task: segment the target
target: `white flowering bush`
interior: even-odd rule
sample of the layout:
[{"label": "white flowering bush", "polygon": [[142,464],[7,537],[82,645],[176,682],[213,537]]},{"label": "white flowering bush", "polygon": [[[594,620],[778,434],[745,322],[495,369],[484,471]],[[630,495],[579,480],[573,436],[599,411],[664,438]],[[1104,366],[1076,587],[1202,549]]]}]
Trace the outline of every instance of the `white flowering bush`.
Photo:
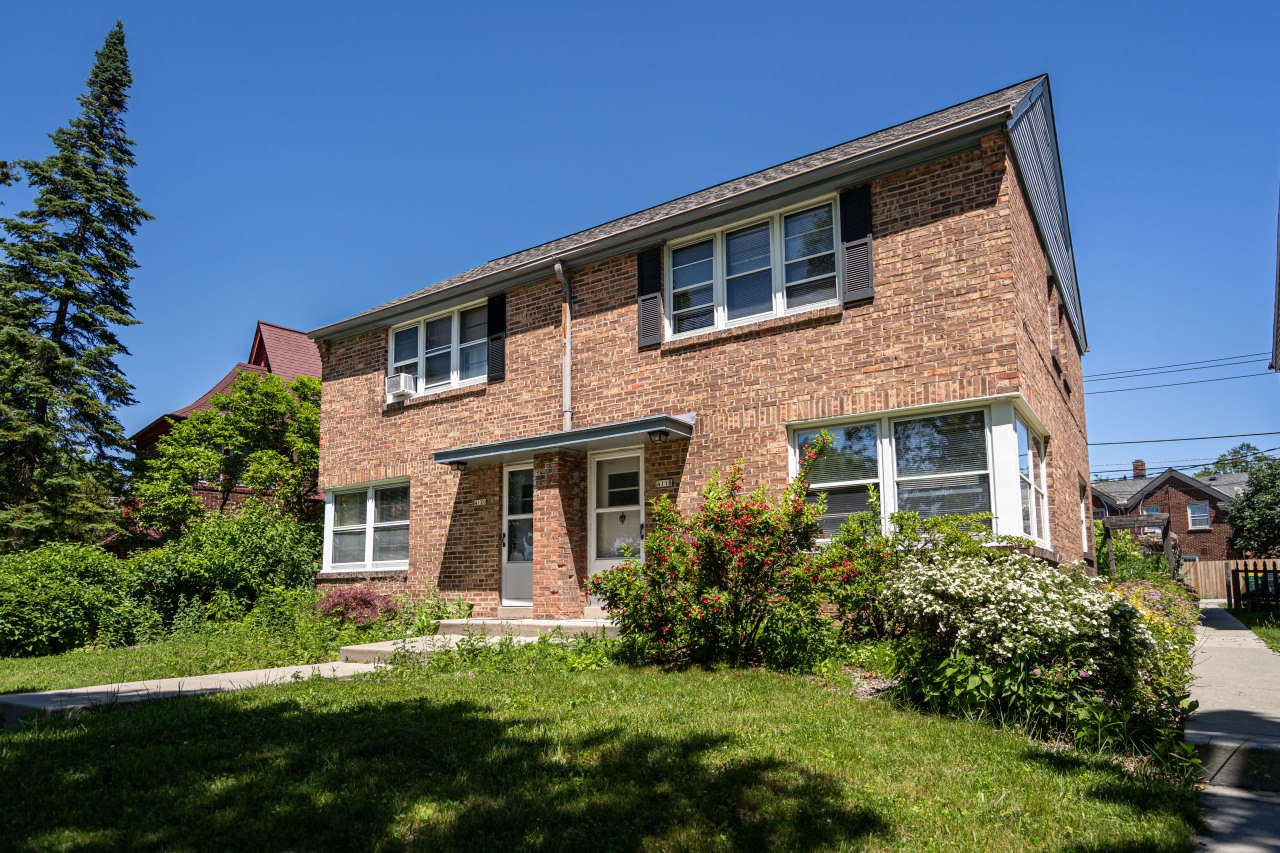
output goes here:
[{"label": "white flowering bush", "polygon": [[1057,568],[1023,553],[990,551],[978,555],[935,553],[928,559],[909,558],[885,583],[885,597],[896,627],[895,654],[899,672],[898,698],[937,711],[1022,723],[1038,734],[1067,733],[1090,745],[1136,747],[1168,753],[1191,706],[1184,691],[1189,674],[1150,612],[1135,607],[1130,596],[1072,566]]},{"label": "white flowering bush", "polygon": [[964,654],[982,662],[997,665],[1019,660],[1051,662],[1054,658],[1080,646],[1093,665],[1098,653],[1121,647],[1139,655],[1154,650],[1153,639],[1136,608],[1074,566],[1060,570],[1039,559],[1021,553],[1009,552],[991,556],[979,555],[927,562],[912,559],[886,583],[886,598],[899,627],[923,645],[922,651],[934,654]]}]

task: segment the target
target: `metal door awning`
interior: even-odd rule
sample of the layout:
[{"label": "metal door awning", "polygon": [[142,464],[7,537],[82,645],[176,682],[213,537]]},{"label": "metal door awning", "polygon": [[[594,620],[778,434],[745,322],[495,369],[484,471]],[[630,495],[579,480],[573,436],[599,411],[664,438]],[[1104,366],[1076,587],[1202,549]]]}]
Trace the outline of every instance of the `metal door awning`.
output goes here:
[{"label": "metal door awning", "polygon": [[590,451],[614,449],[648,441],[665,441],[673,439],[688,439],[692,434],[696,412],[677,415],[656,415],[598,426],[556,432],[530,437],[448,449],[433,453],[433,461],[443,464],[467,464],[488,465],[527,460],[535,454],[561,449]]}]

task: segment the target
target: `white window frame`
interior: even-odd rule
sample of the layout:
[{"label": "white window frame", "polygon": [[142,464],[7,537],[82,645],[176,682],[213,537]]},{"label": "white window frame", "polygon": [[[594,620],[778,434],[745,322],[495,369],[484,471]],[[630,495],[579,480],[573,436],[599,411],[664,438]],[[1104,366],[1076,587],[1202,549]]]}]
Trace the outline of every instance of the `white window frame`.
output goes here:
[{"label": "white window frame", "polygon": [[[990,406],[969,404],[934,410],[897,410],[868,417],[858,417],[833,421],[800,423],[789,426],[789,475],[792,479],[799,473],[799,456],[798,437],[800,433],[827,427],[859,426],[874,422],[877,426],[877,463],[878,481],[865,480],[819,484],[824,487],[837,488],[852,485],[876,484],[880,501],[882,528],[888,529],[892,514],[898,510],[896,451],[894,446],[893,427],[895,423],[940,415],[981,412],[983,417],[987,464],[986,469],[992,514],[996,514],[997,503],[996,460],[993,444],[993,420]],[[912,475],[902,478],[904,482],[953,476],[970,476],[984,472],[973,470],[951,474]],[[1017,457],[1012,460],[1016,472]],[[811,484],[811,490],[818,490],[815,484]]]},{"label": "white window frame", "polygon": [[[486,305],[484,299],[448,310],[420,317],[410,322],[399,324],[388,330],[387,345],[387,376],[395,375],[397,366],[410,364],[410,361],[395,362],[395,337],[398,332],[417,327],[417,343],[415,397],[447,390],[475,385],[487,382],[487,371],[483,376],[461,379],[461,313]],[[450,379],[446,382],[439,382],[429,385],[425,384],[426,332],[427,324],[447,317],[451,317],[450,360]],[[486,335],[477,342],[470,342],[467,347],[487,347],[488,331],[486,327]],[[387,401],[390,402],[397,398],[387,395]]]},{"label": "white window frame", "polygon": [[[1050,540],[1049,529],[1049,518],[1046,479],[1045,443],[1032,426],[1022,417],[1015,415],[1015,429],[1020,424],[1026,431],[1029,443],[1026,449],[1031,463],[1028,469],[1030,476],[1024,476],[1019,465],[1018,472],[1019,481],[1030,486],[1031,508],[1030,524],[1032,529],[1028,532],[1024,526],[1022,535],[1039,543],[1046,543]],[[1022,493],[1019,489],[1019,501],[1021,507]],[[1039,535],[1042,527],[1045,535]],[[1020,525],[1023,517],[1019,515]]]},{"label": "white window frame", "polygon": [[[402,478],[328,489],[325,495],[323,556],[321,573],[332,571],[345,572],[351,571],[396,570],[408,567],[408,560],[374,562],[372,558],[374,530],[380,528],[406,527],[412,530],[412,513],[409,521],[376,522],[375,494],[378,490],[399,487],[409,487],[412,503],[412,488],[408,479]],[[333,563],[333,536],[334,532],[351,531],[363,528],[365,535],[365,548],[364,559],[357,563]],[[335,497],[340,494],[362,492],[366,493],[366,507],[365,520],[362,525],[349,525],[338,529],[335,525]]]},{"label": "white window frame", "polygon": [[[763,215],[746,219],[671,242],[666,248],[664,262],[664,331],[667,340],[676,340],[745,325],[767,319],[795,314],[840,304],[844,287],[841,257],[840,210],[837,193],[822,196]],[[828,204],[832,207],[832,230],[835,265],[836,293],[834,298],[787,309],[786,301],[784,220],[787,216]],[[762,224],[768,222],[770,231],[770,256],[772,276],[772,305],[771,310],[732,320],[728,319],[726,235]],[[672,261],[674,252],[708,239],[712,239],[713,297],[714,321],[712,325],[677,333],[674,326],[673,283]],[[792,286],[803,282],[791,282]]]},{"label": "white window frame", "polygon": [[[1212,509],[1210,502],[1204,501],[1199,502],[1192,502],[1187,504],[1188,522],[1188,529],[1199,531],[1208,530],[1212,529]],[[1205,523],[1198,526],[1195,522],[1196,515],[1192,511],[1192,507],[1201,506],[1205,507],[1204,517]]]},{"label": "white window frame", "polygon": [[1089,533],[1092,526],[1091,499],[1089,485],[1081,478],[1079,482],[1079,494],[1081,519],[1082,553],[1087,556],[1092,553],[1089,546]]},{"label": "white window frame", "polygon": [[[535,509],[529,513],[518,513],[513,516],[509,513],[510,487],[510,474],[517,471],[535,471],[535,463],[531,460],[504,464],[502,468],[501,569],[500,592],[502,606],[532,606],[532,592],[528,600],[508,594],[514,578],[513,570],[524,571],[526,566],[531,573],[534,561],[510,561],[507,538],[510,521],[528,519],[532,522],[536,513],[536,488],[535,492]],[[537,548],[536,538],[533,547]]]}]

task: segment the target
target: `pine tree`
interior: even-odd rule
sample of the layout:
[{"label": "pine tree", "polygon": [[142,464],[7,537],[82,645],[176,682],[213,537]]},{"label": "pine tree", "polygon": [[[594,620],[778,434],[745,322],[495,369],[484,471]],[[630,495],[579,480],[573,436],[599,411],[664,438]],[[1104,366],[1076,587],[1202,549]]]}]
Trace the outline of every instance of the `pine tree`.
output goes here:
[{"label": "pine tree", "polygon": [[119,515],[107,500],[122,471],[123,431],[114,410],[133,403],[132,390],[116,362],[125,351],[115,329],[136,323],[127,290],[135,264],[131,240],[139,224],[151,218],[129,187],[128,170],[136,164],[123,122],[131,79],[122,24],[118,21],[97,53],[77,117],[51,135],[56,151],[44,160],[19,160],[16,164],[36,193],[32,208],[0,222],[6,236],[1,246],[7,257],[0,270],[0,529],[12,548],[52,539],[94,539],[111,531]]}]

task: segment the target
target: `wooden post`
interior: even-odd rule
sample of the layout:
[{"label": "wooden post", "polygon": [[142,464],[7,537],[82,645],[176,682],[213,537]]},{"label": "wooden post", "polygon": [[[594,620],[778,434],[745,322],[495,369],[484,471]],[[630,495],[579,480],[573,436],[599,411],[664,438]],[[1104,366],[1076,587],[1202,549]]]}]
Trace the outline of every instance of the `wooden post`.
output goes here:
[{"label": "wooden post", "polygon": [[1178,567],[1170,539],[1170,521],[1167,519],[1162,527],[1162,534],[1165,557],[1169,565],[1172,580],[1178,581]]},{"label": "wooden post", "polygon": [[1112,537],[1112,530],[1108,527],[1104,527],[1104,532],[1107,549],[1108,563],[1108,577],[1114,580],[1115,572],[1115,568]]}]

